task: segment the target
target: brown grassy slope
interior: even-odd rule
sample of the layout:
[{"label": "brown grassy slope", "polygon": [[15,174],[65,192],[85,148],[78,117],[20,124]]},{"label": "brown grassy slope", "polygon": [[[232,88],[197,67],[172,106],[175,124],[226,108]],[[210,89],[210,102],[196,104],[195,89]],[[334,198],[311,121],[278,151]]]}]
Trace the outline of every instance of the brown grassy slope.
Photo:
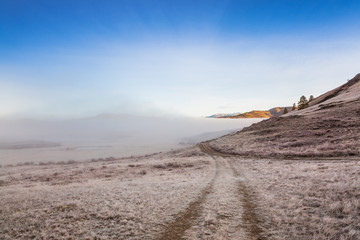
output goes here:
[{"label": "brown grassy slope", "polygon": [[[268,118],[281,116],[283,114],[285,107],[276,107],[269,110],[261,111],[263,110],[255,110],[248,112],[243,113],[232,116],[228,116],[218,117],[221,118]],[[287,107],[288,111],[290,111],[291,107]]]},{"label": "brown grassy slope", "polygon": [[268,111],[263,111],[255,110],[253,111],[244,113],[229,117],[223,117],[226,118],[270,118],[271,116],[270,112]]},{"label": "brown grassy slope", "polygon": [[228,135],[211,142],[210,145],[218,151],[246,156],[271,157],[342,157],[347,156],[360,157],[360,74],[359,74],[345,84],[314,99],[312,104],[309,108],[299,111],[294,111],[281,117],[276,117],[257,123],[234,134]]},{"label": "brown grassy slope", "polygon": [[342,93],[347,92],[345,91],[350,91],[349,88],[351,87],[355,84],[359,82],[360,74],[357,74],[354,78],[350,80],[345,84],[323,94],[316,98],[308,104],[311,106],[316,105],[334,97],[338,96]]}]

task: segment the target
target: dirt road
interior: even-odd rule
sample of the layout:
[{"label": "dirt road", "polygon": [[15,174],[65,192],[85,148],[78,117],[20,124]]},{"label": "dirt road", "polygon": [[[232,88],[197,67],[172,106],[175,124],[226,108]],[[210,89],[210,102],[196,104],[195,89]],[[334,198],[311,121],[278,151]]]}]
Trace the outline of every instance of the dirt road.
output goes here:
[{"label": "dirt road", "polygon": [[244,183],[244,181],[239,174],[232,163],[234,156],[229,155],[217,152],[206,143],[202,143],[198,146],[203,152],[211,156],[215,163],[216,168],[213,177],[205,188],[201,192],[197,199],[188,205],[186,209],[175,216],[173,221],[164,226],[162,233],[159,239],[261,239],[261,229],[259,226],[260,222],[257,217],[255,211],[256,206],[252,192]]}]

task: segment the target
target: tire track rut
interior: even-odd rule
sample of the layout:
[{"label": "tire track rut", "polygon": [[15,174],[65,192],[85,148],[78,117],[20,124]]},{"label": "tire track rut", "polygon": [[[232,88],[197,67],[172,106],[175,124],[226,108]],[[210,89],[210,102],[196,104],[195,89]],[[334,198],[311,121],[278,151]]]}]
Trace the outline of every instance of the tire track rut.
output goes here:
[{"label": "tire track rut", "polygon": [[160,235],[157,239],[162,240],[172,240],[183,239],[185,231],[192,227],[196,220],[201,215],[202,211],[202,205],[206,198],[209,193],[213,190],[214,184],[219,174],[219,165],[213,156],[209,155],[213,158],[216,167],[215,174],[208,186],[203,189],[197,199],[190,203],[186,209],[174,215],[174,220],[166,225],[165,226]]},{"label": "tire track rut", "polygon": [[[244,227],[249,239],[260,240],[266,239],[262,237],[262,231],[260,227],[261,222],[257,216],[256,211],[255,212],[256,206],[254,197],[251,193],[251,189],[245,184],[240,180],[238,183],[238,192],[241,197],[241,201],[243,209],[243,213],[242,218],[244,224],[239,226]],[[205,153],[213,157],[218,156],[225,158],[229,157],[233,157],[233,155],[226,154],[224,153],[218,152],[211,147],[207,142],[205,142],[198,145],[201,150]],[[240,173],[235,168],[231,161],[227,160],[232,170],[235,177],[239,177]]]}]

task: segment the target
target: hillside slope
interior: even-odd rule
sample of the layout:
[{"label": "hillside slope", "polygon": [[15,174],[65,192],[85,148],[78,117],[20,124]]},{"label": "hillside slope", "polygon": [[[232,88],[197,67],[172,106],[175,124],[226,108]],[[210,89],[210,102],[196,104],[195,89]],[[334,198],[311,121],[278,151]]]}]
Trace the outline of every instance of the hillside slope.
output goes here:
[{"label": "hillside slope", "polygon": [[231,118],[235,119],[240,118],[268,118],[281,116],[283,113],[285,108],[287,108],[289,112],[290,110],[291,112],[291,107],[277,107],[267,110],[254,110],[249,112],[232,114],[215,114],[208,117],[211,118]]},{"label": "hillside slope", "polygon": [[269,157],[278,157],[282,158],[291,157],[360,157],[360,74],[359,74],[345,84],[318,97],[313,100],[309,108],[299,111],[294,111],[280,117],[275,117],[252,125],[237,133],[225,136],[209,143],[214,149],[221,152],[246,156]]}]

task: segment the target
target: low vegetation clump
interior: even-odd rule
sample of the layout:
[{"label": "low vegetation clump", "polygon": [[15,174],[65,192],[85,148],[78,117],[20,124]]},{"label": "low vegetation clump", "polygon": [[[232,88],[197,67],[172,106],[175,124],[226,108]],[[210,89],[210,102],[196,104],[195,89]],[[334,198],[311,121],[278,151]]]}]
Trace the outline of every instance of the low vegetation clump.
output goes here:
[{"label": "low vegetation clump", "polygon": [[161,169],[166,169],[183,168],[187,168],[192,167],[195,165],[192,163],[184,163],[172,162],[168,162],[170,163],[162,164],[157,164],[153,165],[154,168]]}]

